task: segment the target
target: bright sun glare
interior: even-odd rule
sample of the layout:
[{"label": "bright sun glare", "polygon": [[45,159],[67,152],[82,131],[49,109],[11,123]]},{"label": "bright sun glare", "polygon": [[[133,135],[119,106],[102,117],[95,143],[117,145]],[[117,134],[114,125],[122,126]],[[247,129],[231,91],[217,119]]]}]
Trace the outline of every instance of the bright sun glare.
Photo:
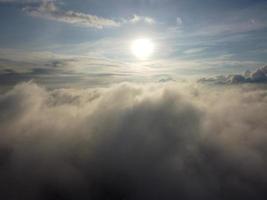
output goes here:
[{"label": "bright sun glare", "polygon": [[143,38],[141,39],[137,39],[132,42],[131,46],[131,50],[134,55],[139,59],[143,60],[148,58],[149,57],[153,54],[154,50],[155,47],[153,42],[149,39],[147,38]]}]

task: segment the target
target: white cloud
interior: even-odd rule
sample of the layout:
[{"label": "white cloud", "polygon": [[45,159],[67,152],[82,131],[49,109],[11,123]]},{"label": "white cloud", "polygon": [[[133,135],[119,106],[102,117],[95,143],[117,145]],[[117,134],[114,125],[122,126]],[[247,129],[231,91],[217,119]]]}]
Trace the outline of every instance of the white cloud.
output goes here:
[{"label": "white cloud", "polygon": [[226,194],[228,199],[238,199],[260,197],[265,194],[266,172],[267,161],[266,156],[267,103],[266,90],[253,86],[224,88],[190,84],[125,84],[115,85],[108,88],[78,89],[64,89],[48,90],[33,83],[24,83],[17,86],[6,93],[0,95],[0,178],[1,199],[50,199],[55,196],[65,200],[71,197],[78,199],[153,199],[156,194],[157,199],[166,199],[166,195],[175,199],[214,199],[223,200]]},{"label": "white cloud", "polygon": [[[67,11],[62,10],[56,5],[57,1],[55,0],[0,0],[0,3],[19,3],[25,6],[23,9],[27,14],[34,17],[38,17],[56,21],[85,26],[101,29],[107,27],[119,27],[122,25],[131,24],[144,23],[152,25],[157,23],[154,18],[146,16],[134,15],[130,19],[122,18],[115,20],[84,13],[72,11],[71,10]],[[31,4],[33,3],[39,3],[37,4]]]},{"label": "white cloud", "polygon": [[28,14],[35,17],[45,18],[51,20],[56,20],[56,21],[85,26],[101,29],[105,27],[118,27],[121,25],[120,22],[115,21],[111,19],[100,17],[93,15],[78,12],[70,11],[63,11],[58,8],[53,1],[43,1],[38,7],[30,6],[24,7],[24,11]]},{"label": "white cloud", "polygon": [[134,15],[131,19],[127,20],[124,21],[127,23],[137,23],[141,22],[149,24],[155,24],[156,22],[153,18],[145,16]]},{"label": "white cloud", "polygon": [[38,6],[34,5],[30,5],[26,6],[23,10],[29,15],[34,17],[38,17],[61,22],[78,25],[91,27],[95,28],[100,29],[108,27],[119,27],[124,24],[134,24],[138,23],[155,24],[156,22],[153,18],[145,16],[134,15],[132,18],[128,19],[121,18],[120,20],[115,20],[101,17],[94,15],[87,14],[79,12],[71,11],[64,11],[59,8],[55,3],[55,1],[42,1]]},{"label": "white cloud", "polygon": [[199,53],[204,51],[207,49],[204,47],[200,48],[195,48],[189,49],[184,51],[185,54],[190,54]]},{"label": "white cloud", "polygon": [[176,19],[176,23],[179,27],[180,26],[183,24],[183,20],[179,17],[177,17]]},{"label": "white cloud", "polygon": [[203,78],[198,81],[203,82],[212,82],[218,84],[231,84],[250,83],[267,83],[267,66],[265,66],[260,68],[259,68],[253,72],[247,71],[243,74],[233,74],[225,76],[222,75],[220,76],[209,78]]},{"label": "white cloud", "polygon": [[[24,4],[35,3],[39,3],[45,1],[43,0],[0,0],[0,3],[13,3]],[[53,0],[49,0],[51,1],[53,1]],[[50,1],[48,0],[46,0],[48,1]]]}]

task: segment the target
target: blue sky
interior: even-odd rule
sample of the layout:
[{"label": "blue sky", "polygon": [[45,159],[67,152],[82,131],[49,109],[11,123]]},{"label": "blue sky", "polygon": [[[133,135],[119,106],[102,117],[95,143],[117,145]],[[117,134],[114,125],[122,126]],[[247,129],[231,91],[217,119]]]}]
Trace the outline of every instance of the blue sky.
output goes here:
[{"label": "blue sky", "polygon": [[[101,84],[124,81],[156,80],[166,77],[176,78],[181,77],[196,77],[209,76],[221,74],[238,73],[248,70],[253,70],[267,63],[267,2],[263,0],[236,0],[232,1],[210,0],[148,0],[79,0],[75,1],[65,0],[0,0],[0,76],[2,84],[12,84],[22,80],[33,79],[48,84]],[[130,50],[130,45],[133,40],[140,37],[147,37],[154,41],[156,48],[155,54],[145,61],[140,61],[133,56]]]}]

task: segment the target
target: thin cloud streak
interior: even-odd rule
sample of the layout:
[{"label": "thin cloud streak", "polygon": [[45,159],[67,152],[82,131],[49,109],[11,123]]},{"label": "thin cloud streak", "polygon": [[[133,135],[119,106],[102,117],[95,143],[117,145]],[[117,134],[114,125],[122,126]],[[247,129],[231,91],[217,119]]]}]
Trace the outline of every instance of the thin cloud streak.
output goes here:
[{"label": "thin cloud streak", "polygon": [[[156,23],[155,19],[145,16],[133,15],[133,17],[128,19],[124,19],[124,18],[117,20],[110,19],[93,15],[73,11],[69,10],[70,11],[64,11],[62,10],[57,6],[55,1],[41,1],[43,2],[38,5],[29,5],[23,8],[23,11],[29,15],[34,17],[45,18],[43,19],[53,20],[66,23],[71,24],[90,27],[92,28],[101,29],[109,27],[119,27],[123,25],[129,24],[144,23],[152,25]],[[26,2],[24,3],[28,3],[30,2]]]},{"label": "thin cloud streak", "polygon": [[43,1],[40,6],[36,7],[32,7],[30,6],[24,8],[23,10],[28,14],[35,17],[46,18],[44,19],[55,20],[61,22],[91,27],[99,29],[101,29],[105,27],[119,27],[121,23],[114,21],[114,20],[83,13],[71,11],[63,11],[58,8],[53,1]]}]

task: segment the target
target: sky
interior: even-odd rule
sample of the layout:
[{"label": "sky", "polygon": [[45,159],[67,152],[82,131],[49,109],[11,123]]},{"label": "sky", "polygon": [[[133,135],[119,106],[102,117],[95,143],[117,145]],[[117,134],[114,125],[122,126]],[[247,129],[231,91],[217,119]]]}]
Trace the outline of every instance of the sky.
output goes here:
[{"label": "sky", "polygon": [[175,200],[267,200],[267,195],[267,11],[267,0],[100,0],[0,0],[0,199],[7,200]]},{"label": "sky", "polygon": [[[163,79],[173,79],[202,77],[223,74],[232,74],[241,73],[247,70],[253,71],[266,64],[267,52],[266,34],[267,30],[267,3],[263,0],[239,0],[231,1],[205,0],[200,2],[195,0],[106,0],[102,1],[92,0],[0,0],[0,76],[4,85],[13,85],[21,80],[35,80],[51,87],[59,87],[63,85],[105,85],[113,82],[132,81],[155,81]],[[130,48],[132,41],[138,38],[150,38],[155,45],[155,52],[150,58],[144,61],[136,59],[131,52]]]}]

